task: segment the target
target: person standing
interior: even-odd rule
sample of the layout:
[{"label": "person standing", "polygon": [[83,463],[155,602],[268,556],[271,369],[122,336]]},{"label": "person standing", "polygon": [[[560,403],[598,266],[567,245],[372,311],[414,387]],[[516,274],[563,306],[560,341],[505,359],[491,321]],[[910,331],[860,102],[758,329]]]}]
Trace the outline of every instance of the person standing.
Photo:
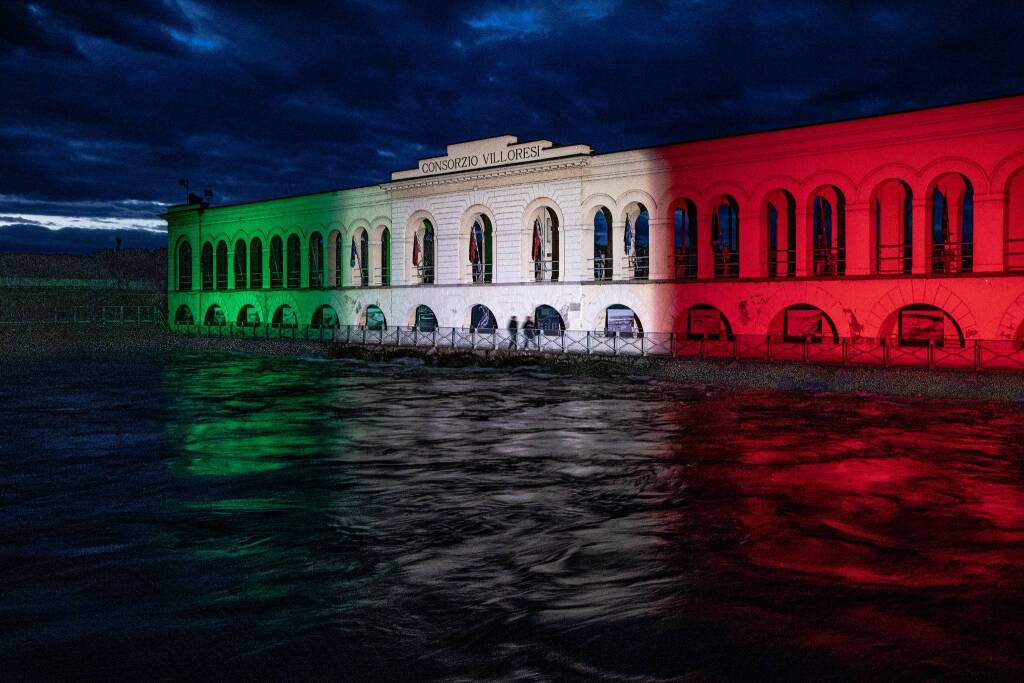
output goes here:
[{"label": "person standing", "polygon": [[[531,316],[527,316],[524,322],[523,327],[525,340],[523,349],[528,350],[533,341],[535,333],[535,325]],[[539,340],[538,342],[538,351],[539,349]]]},{"label": "person standing", "polygon": [[509,350],[517,350],[517,344],[518,322],[517,318],[514,314],[510,319],[507,327],[509,334]]}]

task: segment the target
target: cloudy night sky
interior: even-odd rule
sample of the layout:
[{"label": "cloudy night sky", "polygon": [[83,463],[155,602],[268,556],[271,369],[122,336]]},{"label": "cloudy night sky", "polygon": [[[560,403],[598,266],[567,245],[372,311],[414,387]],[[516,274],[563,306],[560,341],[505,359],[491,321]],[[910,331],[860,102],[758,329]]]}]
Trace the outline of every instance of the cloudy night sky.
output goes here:
[{"label": "cloudy night sky", "polygon": [[450,142],[501,134],[593,145],[600,152],[910,109],[1024,92],[1020,46],[1024,30],[1024,2],[815,3],[681,2],[394,2],[383,0],[338,3],[206,2],[181,0],[0,3],[0,227],[0,251],[76,251],[107,244],[119,233],[128,246],[157,246],[164,242],[157,213],[184,198],[176,179],[188,176],[195,190],[212,188],[216,204],[377,183],[426,156],[442,154]]}]

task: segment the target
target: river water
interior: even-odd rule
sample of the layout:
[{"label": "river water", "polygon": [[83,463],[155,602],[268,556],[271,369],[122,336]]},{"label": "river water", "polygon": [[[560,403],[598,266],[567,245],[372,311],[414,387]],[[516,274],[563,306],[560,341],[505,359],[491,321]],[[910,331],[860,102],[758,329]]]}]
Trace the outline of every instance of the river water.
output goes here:
[{"label": "river water", "polygon": [[37,676],[216,675],[342,679],[669,680],[933,678],[1017,678],[1024,677],[1024,410],[1012,403],[980,403],[698,387],[640,377],[578,378],[532,369],[430,369],[418,365],[184,353],[139,358],[20,363],[2,368],[0,491],[0,671]]}]

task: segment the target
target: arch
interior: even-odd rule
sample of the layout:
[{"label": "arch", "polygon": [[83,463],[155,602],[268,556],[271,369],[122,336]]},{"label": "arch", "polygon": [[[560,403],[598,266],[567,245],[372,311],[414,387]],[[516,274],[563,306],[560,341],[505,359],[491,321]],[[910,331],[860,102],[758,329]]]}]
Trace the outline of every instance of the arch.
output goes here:
[{"label": "arch", "polygon": [[829,315],[819,307],[808,304],[794,304],[785,308],[774,317],[768,328],[769,337],[780,337],[787,341],[803,341],[820,342],[830,337],[833,343],[839,343],[839,335],[836,325]]},{"label": "arch", "polygon": [[482,304],[475,304],[470,308],[469,323],[470,329],[482,332],[492,332],[497,329],[498,325],[496,317],[490,308]]},{"label": "arch", "polygon": [[246,241],[240,238],[235,243],[233,264],[234,286],[235,289],[245,289],[249,286],[247,274],[248,258]]},{"label": "arch", "polygon": [[931,344],[938,346],[947,346],[954,345],[960,348],[965,348],[965,336],[957,320],[942,308],[929,304],[910,304],[901,307],[885,318],[879,328],[879,336],[888,339],[895,339],[900,346],[927,346]]},{"label": "arch", "polygon": [[188,305],[182,304],[176,310],[174,317],[174,325],[186,325],[190,326],[195,324],[193,313]]},{"label": "arch", "polygon": [[298,315],[295,309],[290,304],[282,304],[275,310],[271,320],[271,326],[281,328],[296,328],[298,325]]},{"label": "arch", "polygon": [[285,268],[286,288],[299,288],[301,285],[301,240],[298,234],[293,233],[287,239]]},{"label": "arch", "polygon": [[872,201],[880,185],[890,180],[897,179],[905,183],[910,189],[913,194],[920,194],[923,190],[919,174],[915,168],[903,163],[884,163],[874,168],[865,174],[858,186],[857,201],[866,202]]},{"label": "arch", "polygon": [[1004,204],[1006,245],[1005,244],[1005,270],[1024,270],[1024,166],[1009,177],[1006,186]]},{"label": "arch", "polygon": [[343,250],[344,242],[341,230],[337,228],[333,228],[328,233],[325,255],[326,273],[326,287],[338,287],[342,286],[343,282],[341,265],[343,264]]},{"label": "arch", "polygon": [[410,256],[407,260],[407,281],[414,284],[433,284],[435,280],[436,223],[432,216],[422,211],[417,211],[410,220],[409,229],[407,229],[408,248]]},{"label": "arch", "polygon": [[888,178],[880,181],[870,195],[869,208],[873,221],[873,229],[872,233],[874,265],[873,271],[877,274],[910,274],[912,270],[913,251],[912,247],[913,231],[912,189],[906,181],[898,178]]},{"label": "arch", "polygon": [[282,288],[284,285],[284,266],[283,241],[280,235],[275,235],[270,239],[269,262],[269,282],[270,288]]},{"label": "arch", "polygon": [[476,203],[463,214],[459,236],[459,281],[469,283],[480,284],[493,282],[495,250],[495,220],[492,212],[485,206]]},{"label": "arch", "polygon": [[526,266],[522,276],[523,280],[544,281],[559,281],[560,275],[561,255],[564,251],[564,233],[561,212],[551,199],[543,198],[531,202],[524,214],[523,237],[522,242],[524,250],[522,261]]},{"label": "arch", "polygon": [[215,289],[220,290],[226,290],[228,286],[228,272],[229,272],[227,243],[223,240],[219,240],[216,246],[215,275]]},{"label": "arch", "polygon": [[783,188],[777,188],[765,194],[760,214],[764,220],[764,236],[766,247],[765,253],[766,257],[765,265],[768,278],[791,277],[796,276],[797,247],[796,202],[794,196],[791,192]]},{"label": "arch", "polygon": [[681,315],[677,318],[676,331],[684,334],[690,339],[733,339],[732,327],[726,316],[716,307],[706,304],[697,304],[692,306],[687,310],[685,315]]},{"label": "arch", "polygon": [[432,332],[438,327],[438,322],[435,314],[432,309],[425,305],[418,305],[414,312],[413,326],[418,330]]},{"label": "arch", "polygon": [[263,248],[261,239],[258,237],[253,237],[250,242],[249,247],[249,287],[253,289],[259,289],[264,286],[263,279]]},{"label": "arch", "polygon": [[236,320],[236,325],[242,327],[250,326],[255,327],[262,324],[261,316],[258,309],[253,304],[247,304],[240,307]]},{"label": "arch", "polygon": [[370,245],[368,229],[361,226],[352,231],[349,247],[349,259],[348,266],[350,273],[350,281],[353,286],[366,287],[370,285]]},{"label": "arch", "polygon": [[929,183],[926,196],[927,207],[926,216],[927,253],[929,261],[927,271],[936,274],[953,274],[973,271],[973,185],[967,176],[958,172],[950,172],[939,175]]},{"label": "arch", "polygon": [[650,213],[648,206],[638,201],[632,201],[623,208],[622,212],[624,229],[622,246],[624,255],[623,272],[627,278],[644,280],[648,279],[650,270]]},{"label": "arch", "polygon": [[546,335],[559,335],[565,332],[566,327],[563,319],[559,312],[552,306],[545,304],[541,304],[534,309],[534,319],[536,328]]},{"label": "arch", "polygon": [[593,216],[592,244],[593,248],[593,278],[598,281],[607,281],[612,279],[614,268],[614,249],[613,222],[611,211],[606,206],[598,206]]},{"label": "arch", "polygon": [[692,199],[682,197],[670,202],[673,230],[673,275],[676,280],[697,278],[698,273],[699,254],[698,243],[698,220],[696,204]]},{"label": "arch", "polygon": [[386,287],[391,285],[391,233],[389,228],[384,227],[380,230],[377,242],[378,243],[379,255],[377,267],[378,268],[380,285]]},{"label": "arch", "polygon": [[729,194],[721,194],[712,199],[709,205],[710,222],[711,230],[710,234],[714,261],[714,277],[719,278],[733,278],[739,276],[740,250],[739,207],[735,198]]},{"label": "arch", "polygon": [[317,231],[310,234],[308,245],[308,288],[322,288],[324,285],[324,244],[322,234]]},{"label": "arch", "polygon": [[176,287],[178,291],[190,291],[192,288],[192,270],[193,270],[191,245],[187,239],[183,238],[179,240],[177,247],[176,266]]},{"label": "arch", "polygon": [[383,310],[377,305],[371,304],[366,307],[363,314],[364,322],[364,326],[369,330],[383,330],[387,329],[387,322]]},{"label": "arch", "polygon": [[845,265],[846,201],[844,192],[836,185],[823,185],[814,189],[808,196],[807,217],[808,221],[807,230],[811,254],[812,274],[818,277],[830,277],[845,275]]},{"label": "arch", "polygon": [[633,189],[620,194],[615,201],[616,206],[623,207],[619,214],[620,220],[624,221],[626,216],[631,212],[630,205],[635,204],[642,204],[652,213],[657,214],[657,203],[651,194],[643,190]]},{"label": "arch", "polygon": [[311,327],[315,329],[323,329],[332,328],[336,329],[340,327],[340,321],[336,312],[332,306],[324,304],[316,308],[311,319]]},{"label": "arch", "polygon": [[214,287],[214,266],[213,245],[209,242],[205,242],[201,251],[200,265],[201,277],[201,287],[203,291],[211,291]]},{"label": "arch", "polygon": [[207,326],[222,326],[226,324],[226,318],[223,310],[220,305],[214,304],[209,306],[204,317],[204,324]]},{"label": "arch", "polygon": [[[925,165],[918,174],[924,179],[950,174],[958,174],[962,176],[974,187],[985,188],[989,187],[988,175],[978,163],[966,157],[943,157],[934,160]],[[934,180],[929,182],[929,187],[934,184]]]},{"label": "arch", "polygon": [[643,328],[640,319],[633,309],[621,304],[613,304],[605,308],[605,315],[604,330],[605,334],[617,334],[624,337],[643,336]]}]

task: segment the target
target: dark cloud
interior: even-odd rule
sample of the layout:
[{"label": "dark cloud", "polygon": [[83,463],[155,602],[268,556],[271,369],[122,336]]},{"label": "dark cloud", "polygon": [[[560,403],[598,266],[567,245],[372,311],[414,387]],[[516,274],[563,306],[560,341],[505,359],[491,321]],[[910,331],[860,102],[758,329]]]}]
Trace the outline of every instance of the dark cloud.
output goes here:
[{"label": "dark cloud", "polygon": [[64,228],[55,230],[40,226],[36,223],[16,223],[0,225],[0,253],[44,253],[84,255],[92,253],[95,249],[116,247],[118,237],[123,248],[141,248],[151,250],[166,246],[166,235],[152,231],[133,229],[110,229]]},{"label": "dark cloud", "polygon": [[27,212],[29,203],[82,215],[153,216],[159,203],[180,200],[177,178],[187,176],[225,202],[380,182],[393,170],[412,167],[418,157],[441,153],[448,142],[505,133],[591,145],[606,151],[1024,92],[1024,75],[1016,52],[1024,11],[1022,3],[851,2],[821,3],[809,0],[781,3],[723,2],[428,2],[387,0],[342,3],[246,1],[50,2],[0,4],[0,88],[9,101],[0,111],[0,212]]}]

